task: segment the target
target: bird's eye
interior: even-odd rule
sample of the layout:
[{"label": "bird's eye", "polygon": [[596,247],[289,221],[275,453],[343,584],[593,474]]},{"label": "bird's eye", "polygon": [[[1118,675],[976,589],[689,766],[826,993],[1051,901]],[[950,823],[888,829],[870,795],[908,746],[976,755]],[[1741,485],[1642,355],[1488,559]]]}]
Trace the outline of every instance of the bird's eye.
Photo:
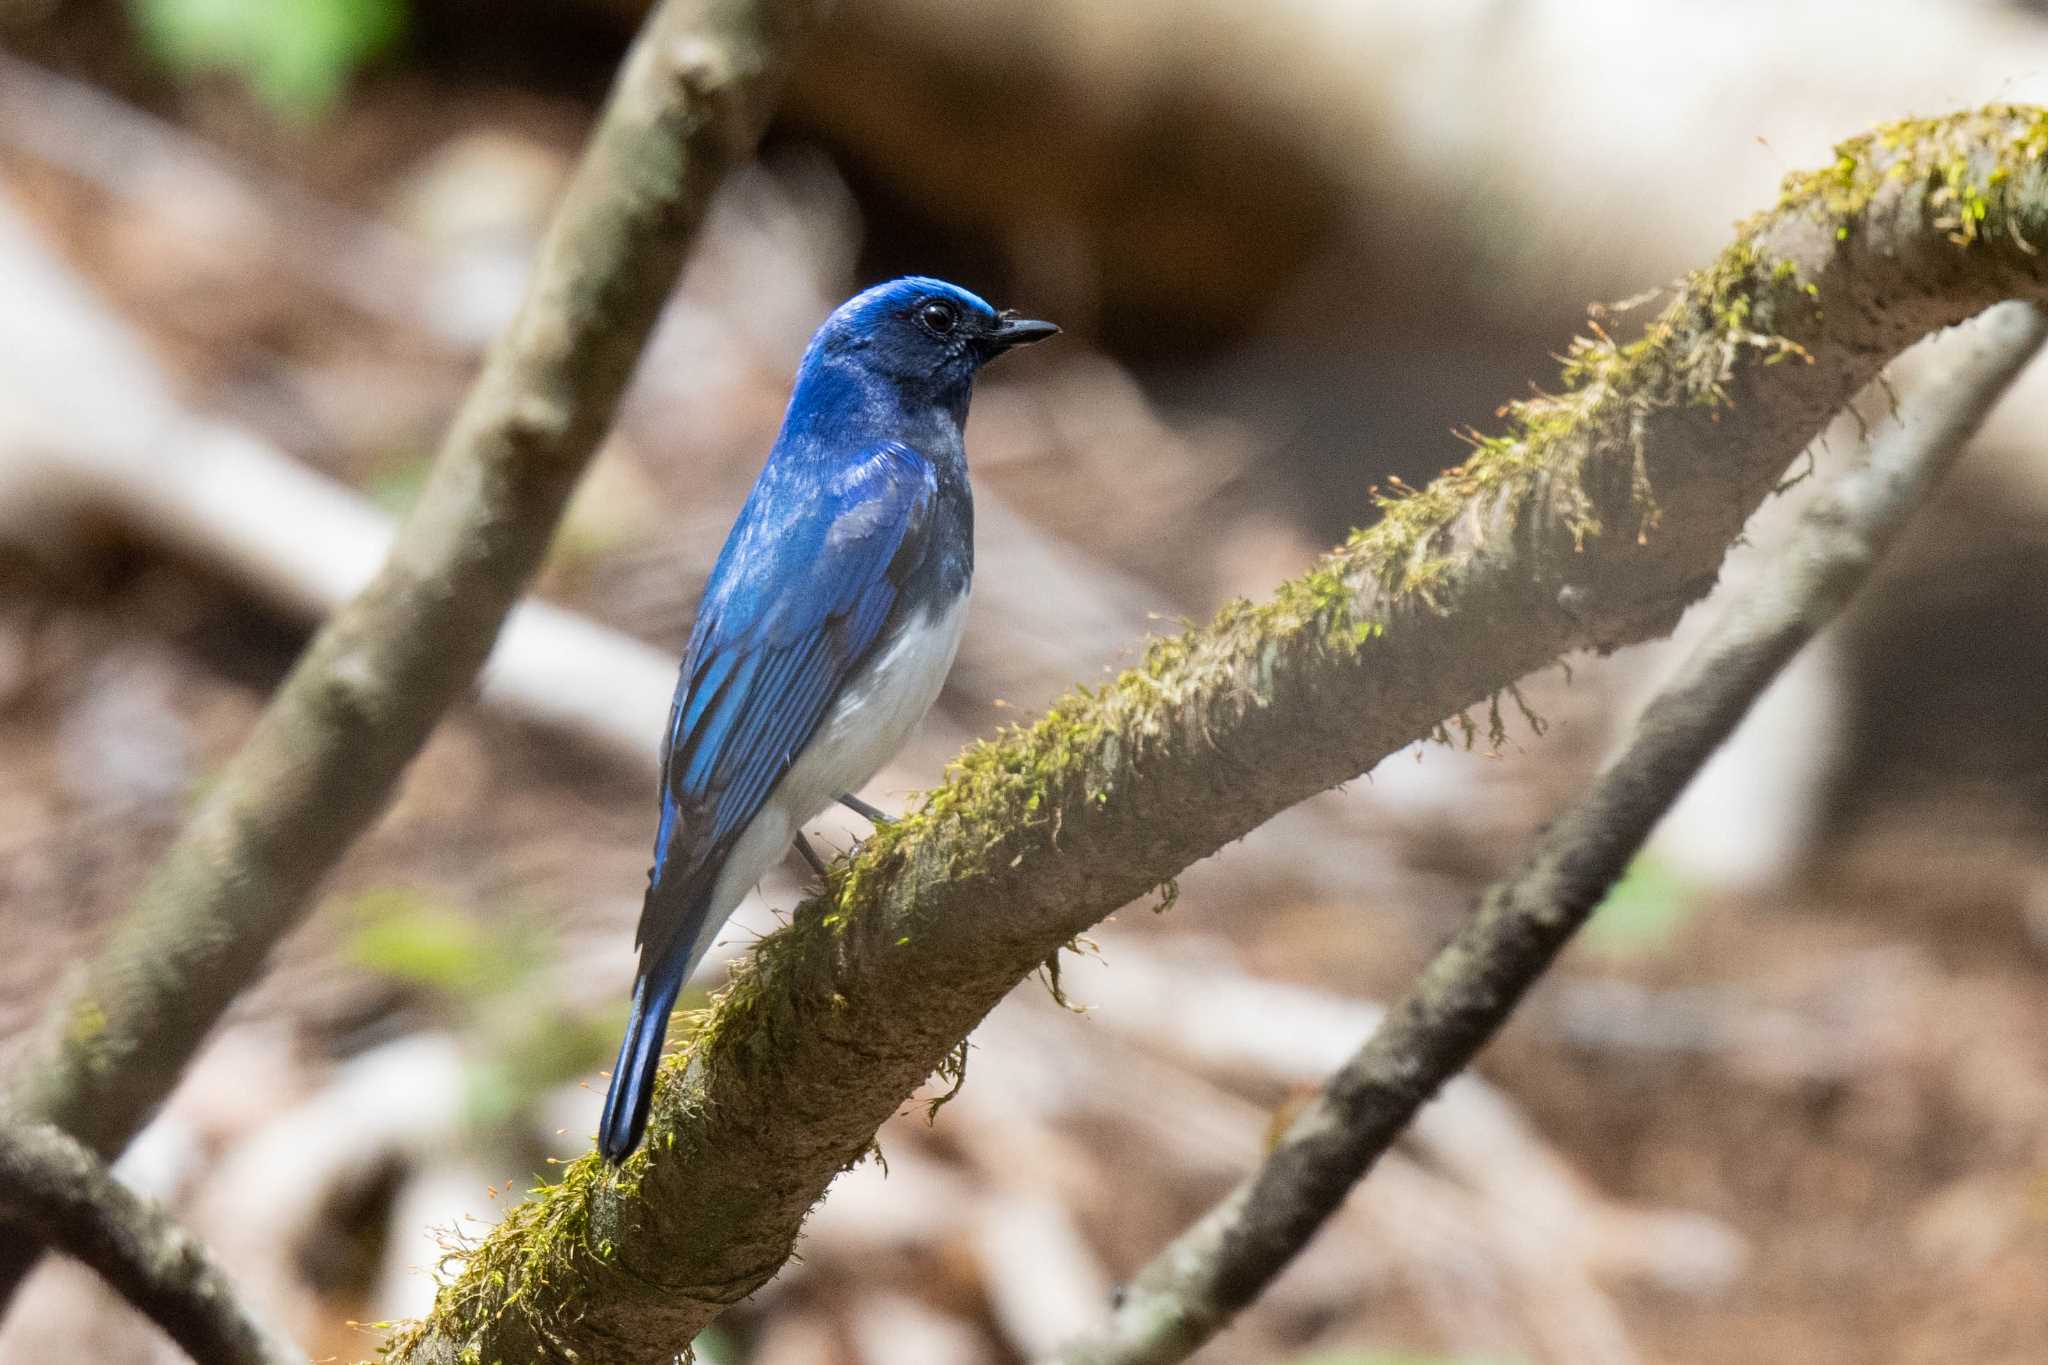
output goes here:
[{"label": "bird's eye", "polygon": [[957,310],[950,304],[934,300],[923,305],[919,312],[920,321],[932,333],[942,337],[951,334],[958,325],[959,317]]}]

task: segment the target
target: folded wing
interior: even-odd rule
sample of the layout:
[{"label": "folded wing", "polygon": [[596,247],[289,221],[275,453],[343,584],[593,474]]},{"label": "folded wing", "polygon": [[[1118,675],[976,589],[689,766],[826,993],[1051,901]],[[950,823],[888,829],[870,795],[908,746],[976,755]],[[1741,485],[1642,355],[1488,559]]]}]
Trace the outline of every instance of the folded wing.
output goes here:
[{"label": "folded wing", "polygon": [[820,496],[775,487],[790,475],[771,466],[757,483],[712,572],[687,654],[672,711],[662,774],[662,809],[651,886],[637,935],[646,965],[695,939],[702,896],[661,893],[715,874],[723,852],[747,825],[816,730],[844,683],[870,652],[928,545],[937,487],[933,466],[909,446],[888,441],[839,469]]}]

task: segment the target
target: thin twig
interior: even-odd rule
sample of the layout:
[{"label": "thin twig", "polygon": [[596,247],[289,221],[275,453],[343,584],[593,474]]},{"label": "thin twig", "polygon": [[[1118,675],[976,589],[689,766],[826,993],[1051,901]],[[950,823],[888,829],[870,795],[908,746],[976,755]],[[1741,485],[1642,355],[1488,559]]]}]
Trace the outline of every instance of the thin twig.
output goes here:
[{"label": "thin twig", "polygon": [[[165,1096],[231,1000],[260,973],[271,949],[301,918],[315,885],[376,815],[443,712],[469,689],[513,604],[538,565],[569,494],[603,434],[718,182],[748,157],[767,119],[795,38],[829,7],[821,0],[667,0],[645,21],[541,249],[521,313],[492,351],[441,449],[428,482],[375,581],[319,632],[83,981],[64,993],[12,1098],[22,1114],[55,1123],[105,1157],[120,1150]],[[13,1281],[0,1264],[0,1296]]]},{"label": "thin twig", "polygon": [[305,1356],[246,1313],[234,1290],[200,1242],[179,1223],[120,1184],[100,1160],[69,1136],[48,1124],[21,1124],[0,1118],[0,1212],[43,1245],[70,1255],[89,1266],[201,1365],[304,1365]]},{"label": "thin twig", "polygon": [[1950,343],[1956,351],[1859,469],[1841,479],[1806,512],[1763,589],[1734,603],[1645,711],[1627,748],[1581,801],[1553,825],[1517,873],[1488,889],[1473,920],[1427,967],[1415,987],[1286,1132],[1258,1170],[1144,1268],[1101,1327],[1057,1354],[1058,1365],[1167,1365],[1184,1359],[1217,1332],[1285,1267],[1436,1091],[1468,1064],[1618,879],[1655,825],[1780,669],[1850,598],[2010,383],[2048,337],[2048,317],[2030,303],[2007,303],[1991,310]]}]

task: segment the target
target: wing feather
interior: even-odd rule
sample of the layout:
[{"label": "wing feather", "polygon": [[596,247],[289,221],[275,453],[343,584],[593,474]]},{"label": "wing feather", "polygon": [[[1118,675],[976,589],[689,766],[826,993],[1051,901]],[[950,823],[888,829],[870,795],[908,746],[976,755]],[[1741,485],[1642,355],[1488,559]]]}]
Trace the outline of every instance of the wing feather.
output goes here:
[{"label": "wing feather", "polygon": [[662,776],[663,805],[650,890],[638,933],[641,944],[657,955],[697,926],[665,922],[664,907],[698,904],[703,896],[658,894],[668,886],[715,876],[724,850],[760,809],[825,716],[840,688],[871,650],[899,601],[904,580],[925,555],[937,493],[936,474],[924,458],[903,444],[890,441],[852,462],[823,489],[790,486],[791,474],[772,465],[764,471],[730,536],[707,585],[673,705]]}]

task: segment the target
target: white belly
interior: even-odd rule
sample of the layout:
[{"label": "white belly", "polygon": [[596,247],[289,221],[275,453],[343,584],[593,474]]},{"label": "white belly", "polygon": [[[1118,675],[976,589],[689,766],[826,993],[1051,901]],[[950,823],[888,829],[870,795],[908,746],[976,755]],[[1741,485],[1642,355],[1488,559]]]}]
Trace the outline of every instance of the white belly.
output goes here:
[{"label": "white belly", "polygon": [[785,856],[797,831],[842,794],[858,791],[890,760],[936,699],[956,654],[966,618],[967,598],[965,593],[941,613],[915,616],[842,689],[811,740],[734,845],[715,885],[711,908],[692,960],[701,961],[727,918],[759,880]]}]

